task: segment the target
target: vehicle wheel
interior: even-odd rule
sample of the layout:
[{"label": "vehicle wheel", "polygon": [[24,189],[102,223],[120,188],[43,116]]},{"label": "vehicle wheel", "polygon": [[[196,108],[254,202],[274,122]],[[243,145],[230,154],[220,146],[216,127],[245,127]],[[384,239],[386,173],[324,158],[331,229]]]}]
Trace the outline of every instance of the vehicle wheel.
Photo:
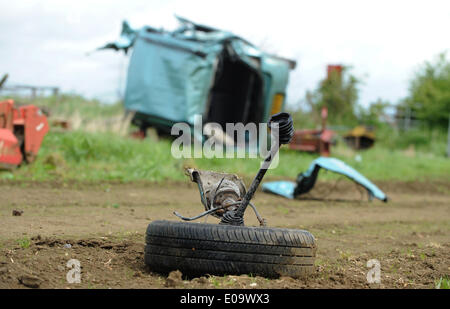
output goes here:
[{"label": "vehicle wheel", "polygon": [[146,235],[145,262],[152,271],[165,273],[175,270],[179,270],[184,274],[191,276],[208,274],[215,275],[249,274],[270,277],[289,276],[295,278],[306,276],[314,271],[314,262],[316,250],[315,240],[312,234],[307,231],[301,230],[260,227],[252,227],[210,224],[163,221],[154,221],[148,225]]}]

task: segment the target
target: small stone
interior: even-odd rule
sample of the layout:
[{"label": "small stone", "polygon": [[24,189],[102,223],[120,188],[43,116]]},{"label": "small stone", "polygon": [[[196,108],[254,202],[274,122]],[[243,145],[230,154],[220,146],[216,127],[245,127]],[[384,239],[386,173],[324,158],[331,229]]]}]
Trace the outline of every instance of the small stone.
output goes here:
[{"label": "small stone", "polygon": [[39,288],[41,281],[39,278],[29,275],[22,275],[24,276],[20,276],[18,279],[20,283],[27,287],[34,288]]},{"label": "small stone", "polygon": [[174,287],[178,284],[182,282],[182,273],[178,270],[177,270],[169,273],[168,277],[166,279],[165,286],[168,287]]},{"label": "small stone", "polygon": [[64,246],[62,246],[66,249],[68,249],[72,248],[72,245],[70,244],[64,244]]},{"label": "small stone", "polygon": [[296,280],[291,277],[287,276],[284,276],[280,277],[280,279],[281,281],[292,282]]},{"label": "small stone", "polygon": [[7,273],[8,270],[6,266],[2,267],[0,267],[0,275],[4,275],[3,274]]},{"label": "small stone", "polygon": [[12,213],[13,216],[20,216],[22,215],[24,211],[22,210],[13,210]]}]

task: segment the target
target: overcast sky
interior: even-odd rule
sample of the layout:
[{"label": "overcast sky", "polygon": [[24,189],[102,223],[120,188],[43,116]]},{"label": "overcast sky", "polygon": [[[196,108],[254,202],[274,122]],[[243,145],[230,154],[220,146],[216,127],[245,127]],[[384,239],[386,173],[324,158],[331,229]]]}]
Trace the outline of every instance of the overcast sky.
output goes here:
[{"label": "overcast sky", "polygon": [[177,25],[174,13],[200,23],[231,31],[272,52],[298,61],[297,68],[291,73],[287,96],[290,104],[298,104],[304,97],[306,89],[314,89],[326,73],[326,64],[341,64],[353,66],[352,72],[364,80],[361,90],[360,103],[365,106],[379,98],[395,103],[406,95],[412,74],[424,60],[431,60],[439,53],[450,49],[450,1],[402,1],[398,0],[382,1],[283,1],[279,0],[265,1],[234,0],[220,1],[127,1],[103,0],[77,1],[43,0],[39,1],[27,0],[18,1],[0,0],[0,73],[9,72],[9,84],[29,84],[45,86],[58,86],[64,91],[70,91],[110,101],[118,98],[125,86],[127,60],[122,53],[103,51],[87,54],[96,48],[119,37],[122,20],[127,19],[134,28],[146,25],[174,29]]}]

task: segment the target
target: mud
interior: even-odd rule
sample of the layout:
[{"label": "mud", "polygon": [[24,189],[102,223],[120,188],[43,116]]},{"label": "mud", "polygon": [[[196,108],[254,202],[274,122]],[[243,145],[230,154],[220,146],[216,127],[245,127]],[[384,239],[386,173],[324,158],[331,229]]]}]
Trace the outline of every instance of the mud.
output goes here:
[{"label": "mud", "polygon": [[[367,202],[367,196],[348,181],[317,183],[315,190],[301,199],[292,201],[258,191],[254,202],[262,216],[266,218],[270,226],[306,229],[316,235],[318,246],[315,274],[306,279],[297,280],[287,277],[276,279],[246,276],[206,276],[186,279],[180,272],[167,275],[155,273],[143,264],[145,228],[150,221],[161,219],[178,220],[172,213],[174,209],[185,215],[194,216],[203,210],[196,187],[186,183],[154,184],[139,183],[131,184],[107,183],[87,184],[41,183],[0,183],[0,288],[298,288],[434,288],[437,280],[450,275],[450,184],[444,181],[432,183],[378,183],[391,199],[387,204],[377,201]],[[367,261],[377,259],[381,266],[381,283],[367,283]],[[81,267],[81,283],[68,283],[67,274],[72,269],[66,265],[70,259],[78,259]],[[258,221],[250,210],[246,215],[246,224],[257,226]],[[21,216],[12,216],[13,209],[24,210]],[[206,222],[216,223],[217,219],[209,217]]]}]

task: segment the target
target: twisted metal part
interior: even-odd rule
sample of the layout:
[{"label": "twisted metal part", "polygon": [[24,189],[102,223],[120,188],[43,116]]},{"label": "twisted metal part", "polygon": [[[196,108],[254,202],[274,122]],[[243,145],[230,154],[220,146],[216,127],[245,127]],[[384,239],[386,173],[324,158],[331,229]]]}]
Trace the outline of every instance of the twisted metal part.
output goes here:
[{"label": "twisted metal part", "polygon": [[207,215],[215,212],[219,210],[224,209],[224,207],[217,207],[219,208],[214,208],[206,211],[196,216],[192,217],[185,217],[180,214],[176,211],[175,211],[172,213],[181,219],[185,221],[192,221],[198,219]]},{"label": "twisted metal part", "polygon": [[235,210],[229,210],[223,215],[221,220],[219,224],[224,225],[228,225],[243,226],[244,224],[243,216],[239,216],[236,212]]},{"label": "twisted metal part", "polygon": [[254,179],[248,191],[245,193],[245,185],[240,181],[241,190],[234,180],[228,180],[222,177],[213,190],[209,188],[206,193],[199,172],[194,170],[191,174],[191,179],[198,184],[202,203],[205,208],[205,212],[193,217],[185,217],[174,211],[175,215],[185,221],[192,221],[211,214],[221,219],[219,224],[244,226],[244,213],[249,204],[253,210],[261,226],[266,226],[266,222],[259,214],[254,205],[250,202],[272,161],[282,144],[288,144],[292,139],[294,132],[293,121],[291,116],[287,113],[279,113],[271,116],[268,125],[276,142],[272,146],[269,154],[265,159],[260,169]]},{"label": "twisted metal part", "polygon": [[268,123],[268,124],[271,129],[278,125],[278,133],[279,143],[280,145],[284,144],[288,144],[291,141],[294,134],[294,131],[293,120],[289,113],[277,113],[279,114],[273,114]]},{"label": "twisted metal part", "polygon": [[279,149],[280,145],[290,143],[294,133],[293,121],[291,116],[287,113],[279,113],[273,115],[270,119],[268,123],[271,129],[278,127],[278,139],[279,143],[275,143],[275,147],[272,147],[270,152],[264,161],[262,166],[255,177],[249,189],[246,193],[241,204],[237,210],[232,212],[228,211],[222,218],[221,224],[244,225],[243,217],[246,209],[254,195],[257,189],[272,161]]}]

